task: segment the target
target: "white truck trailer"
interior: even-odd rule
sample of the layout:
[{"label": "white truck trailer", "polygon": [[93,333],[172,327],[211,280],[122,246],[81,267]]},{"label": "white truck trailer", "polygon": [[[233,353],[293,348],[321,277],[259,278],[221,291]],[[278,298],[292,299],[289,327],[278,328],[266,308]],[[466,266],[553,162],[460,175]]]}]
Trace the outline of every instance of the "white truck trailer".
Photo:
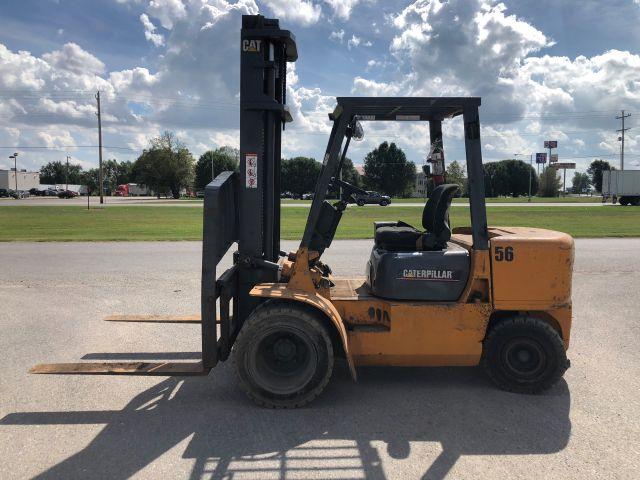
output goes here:
[{"label": "white truck trailer", "polygon": [[615,170],[611,171],[603,171],[602,194],[604,203],[610,198],[613,204],[617,200],[622,206],[631,205],[640,206],[640,170]]}]

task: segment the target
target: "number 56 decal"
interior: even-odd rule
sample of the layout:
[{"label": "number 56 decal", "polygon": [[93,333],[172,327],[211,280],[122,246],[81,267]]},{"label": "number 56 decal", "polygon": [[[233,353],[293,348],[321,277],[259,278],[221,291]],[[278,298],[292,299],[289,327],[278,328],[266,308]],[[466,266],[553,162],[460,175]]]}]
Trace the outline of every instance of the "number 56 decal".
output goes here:
[{"label": "number 56 decal", "polygon": [[495,251],[494,259],[499,262],[504,261],[510,262],[514,260],[514,250],[512,246],[508,246],[504,247],[496,246]]}]

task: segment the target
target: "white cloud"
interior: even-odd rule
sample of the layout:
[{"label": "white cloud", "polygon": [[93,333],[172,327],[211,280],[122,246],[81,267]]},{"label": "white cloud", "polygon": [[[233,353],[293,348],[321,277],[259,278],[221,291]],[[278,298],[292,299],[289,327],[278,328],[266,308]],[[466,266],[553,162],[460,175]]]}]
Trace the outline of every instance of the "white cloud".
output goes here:
[{"label": "white cloud", "polygon": [[154,26],[147,15],[143,13],[139,18],[144,27],[144,33],[146,40],[150,41],[157,47],[164,45],[164,39],[163,34],[155,33],[156,29],[155,24]]},{"label": "white cloud", "polygon": [[368,47],[372,46],[372,42],[364,40],[360,37],[359,37],[354,34],[353,34],[351,38],[348,40],[347,45],[348,49],[356,48],[360,46],[367,47]]},{"label": "white cloud", "polygon": [[50,65],[55,68],[68,71],[79,74],[91,73],[95,74],[99,74],[103,72],[105,68],[104,63],[88,52],[84,50],[77,44],[71,42],[64,45],[61,50],[57,50],[49,53],[44,54],[42,58]]},{"label": "white cloud", "polygon": [[148,14],[159,20],[162,26],[167,29],[172,29],[176,21],[183,19],[187,16],[187,10],[185,5],[182,0],[150,0],[148,8]]},{"label": "white cloud", "polygon": [[361,0],[324,0],[324,2],[330,6],[333,12],[333,14],[343,20],[347,20],[350,18],[353,8],[360,3]]},{"label": "white cloud", "polygon": [[329,39],[332,40],[342,43],[344,39],[345,32],[344,29],[341,29],[336,31],[332,31],[329,36]]},{"label": "white cloud", "polygon": [[266,5],[273,15],[282,20],[289,20],[307,26],[317,23],[321,16],[322,11],[320,6],[306,0],[263,0],[263,2]]}]

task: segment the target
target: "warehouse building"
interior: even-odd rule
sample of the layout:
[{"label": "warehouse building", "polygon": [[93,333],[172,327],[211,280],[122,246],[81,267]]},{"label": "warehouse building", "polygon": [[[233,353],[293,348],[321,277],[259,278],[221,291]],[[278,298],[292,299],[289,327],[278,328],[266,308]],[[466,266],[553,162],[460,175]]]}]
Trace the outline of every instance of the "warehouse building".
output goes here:
[{"label": "warehouse building", "polygon": [[[0,189],[15,190],[23,190],[27,191],[33,188],[40,188],[40,172],[32,172],[25,170],[16,171],[12,168],[11,170],[4,170],[0,169]],[[16,174],[17,176],[17,189],[16,186]]]}]

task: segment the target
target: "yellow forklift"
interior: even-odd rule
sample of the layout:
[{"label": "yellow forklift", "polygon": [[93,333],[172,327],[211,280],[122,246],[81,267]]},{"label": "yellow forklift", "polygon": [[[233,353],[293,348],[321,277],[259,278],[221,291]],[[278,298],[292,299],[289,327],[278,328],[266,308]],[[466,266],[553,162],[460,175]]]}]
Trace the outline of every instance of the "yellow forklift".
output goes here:
[{"label": "yellow forklift", "polygon": [[[290,31],[280,29],[278,21],[260,16],[244,16],[241,40],[240,172],[223,172],[206,187],[204,203],[201,296],[201,315],[188,317],[116,316],[111,321],[199,323],[202,329],[202,360],[197,362],[70,363],[37,365],[31,373],[130,375],[206,375],[220,361],[232,359],[241,386],[257,404],[274,408],[300,407],[316,398],[330,381],[336,356],[345,360],[355,381],[358,366],[481,366],[498,387],[514,392],[538,393],[552,386],[566,371],[571,322],[571,286],[574,249],[573,239],[564,233],[527,227],[487,227],[479,118],[480,99],[471,97],[340,97],[331,115],[332,129],[301,242],[296,252],[280,251],[280,145],[285,123],[292,120],[286,105],[286,66],[297,59],[296,41]],[[374,222],[371,254],[363,278],[337,278],[321,257],[330,246],[344,211],[360,189],[337,178],[351,141],[363,137],[363,123],[382,121],[428,121],[436,184],[424,208],[421,226],[396,221]],[[471,227],[450,229],[448,211],[458,186],[443,183],[442,121],[462,116],[469,188]],[[233,266],[218,277],[216,267],[233,244]],[[327,201],[328,191],[341,191],[338,200]]]}]

